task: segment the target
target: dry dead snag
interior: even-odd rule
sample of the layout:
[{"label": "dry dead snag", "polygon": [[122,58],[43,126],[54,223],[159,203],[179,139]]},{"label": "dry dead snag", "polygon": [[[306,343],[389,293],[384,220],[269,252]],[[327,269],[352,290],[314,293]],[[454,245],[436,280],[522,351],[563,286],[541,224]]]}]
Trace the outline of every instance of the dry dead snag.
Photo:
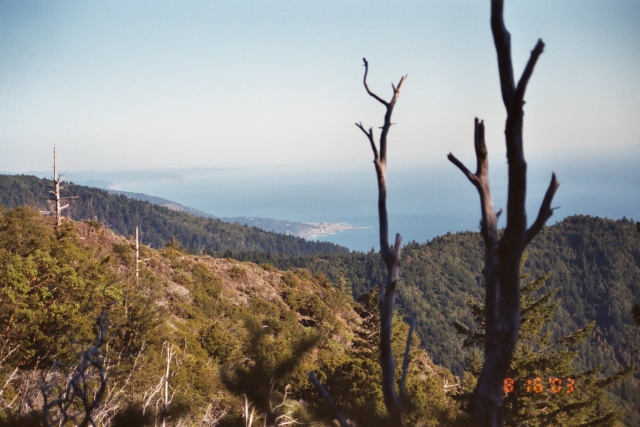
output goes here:
[{"label": "dry dead snag", "polygon": [[387,271],[386,283],[380,285],[379,291],[381,324],[380,337],[380,353],[382,372],[382,386],[385,405],[390,419],[394,425],[401,425],[401,400],[395,388],[395,361],[393,357],[391,344],[392,322],[395,305],[395,293],[401,265],[401,236],[397,233],[394,246],[389,245],[388,217],[386,203],[387,190],[386,181],[387,151],[387,136],[392,124],[391,119],[393,111],[403,85],[406,79],[406,75],[401,78],[397,86],[392,84],[393,95],[390,101],[386,101],[370,90],[367,83],[368,67],[367,59],[363,58],[365,70],[363,80],[364,86],[368,94],[383,105],[386,110],[378,144],[376,143],[372,128],[365,129],[361,122],[356,124],[368,138],[373,154],[378,186],[378,206],[379,228],[381,255]]},{"label": "dry dead snag", "polygon": [[54,160],[53,171],[53,186],[49,186],[50,190],[48,200],[52,203],[55,216],[55,223],[58,228],[62,223],[62,211],[68,208],[69,204],[62,205],[62,203],[67,200],[77,199],[78,196],[61,197],[61,190],[65,188],[62,184],[65,175],[60,175],[57,170],[56,148],[54,145],[53,156]]},{"label": "dry dead snag", "polygon": [[503,382],[510,365],[518,336],[520,321],[519,295],[520,291],[520,261],[525,247],[539,232],[552,214],[551,202],[559,184],[554,173],[536,219],[528,228],[525,208],[526,188],[526,165],[523,148],[523,111],[525,90],[536,63],[544,48],[544,43],[540,39],[533,50],[519,81],[515,84],[511,55],[510,34],[505,27],[503,17],[503,0],[491,0],[491,26],[498,59],[502,97],[507,113],[505,132],[508,166],[508,193],[506,219],[506,226],[501,238],[497,226],[498,218],[501,212],[494,212],[489,183],[487,151],[484,134],[484,122],[475,119],[475,145],[477,168],[474,174],[451,153],[447,158],[460,169],[476,188],[480,196],[482,218],[481,231],[485,249],[485,265],[483,272],[486,287],[485,306],[485,360],[473,397],[474,422],[480,426],[503,426],[502,412],[503,408]]},{"label": "dry dead snag", "polygon": [[[401,400],[395,387],[395,361],[393,356],[391,343],[392,333],[392,323],[395,306],[395,293],[401,265],[401,236],[397,233],[394,246],[389,245],[388,230],[388,217],[386,203],[386,194],[387,136],[392,124],[391,119],[394,108],[402,87],[406,79],[406,75],[401,78],[397,86],[392,84],[393,95],[390,101],[386,101],[370,90],[367,83],[368,65],[367,58],[363,58],[365,70],[363,79],[364,87],[369,95],[385,106],[386,110],[378,144],[376,143],[372,128],[365,129],[362,123],[356,123],[369,140],[374,157],[374,164],[376,172],[378,185],[378,208],[381,255],[387,271],[387,276],[384,284],[380,284],[379,290],[380,330],[380,362],[382,370],[382,388],[385,406],[392,426],[402,426],[401,408]],[[327,401],[340,425],[344,427],[348,425],[346,419],[340,412],[328,393],[316,378],[313,373],[309,373],[309,378],[323,398]],[[399,387],[402,393],[409,363],[408,356],[413,328],[412,326],[408,335],[401,381]]]}]

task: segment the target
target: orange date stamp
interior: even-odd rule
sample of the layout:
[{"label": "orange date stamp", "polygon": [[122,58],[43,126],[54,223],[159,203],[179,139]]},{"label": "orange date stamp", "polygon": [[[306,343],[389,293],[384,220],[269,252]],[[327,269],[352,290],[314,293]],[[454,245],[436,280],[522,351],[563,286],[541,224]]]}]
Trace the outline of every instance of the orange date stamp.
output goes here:
[{"label": "orange date stamp", "polygon": [[[540,377],[526,379],[520,386],[524,386],[524,391],[528,393],[532,393],[536,394],[545,392],[549,392],[553,394],[557,394],[561,393],[570,394],[575,391],[575,380],[572,378],[568,378],[548,377],[548,381],[544,382]],[[515,391],[516,381],[512,378],[508,377],[504,379],[503,389],[506,397]]]}]

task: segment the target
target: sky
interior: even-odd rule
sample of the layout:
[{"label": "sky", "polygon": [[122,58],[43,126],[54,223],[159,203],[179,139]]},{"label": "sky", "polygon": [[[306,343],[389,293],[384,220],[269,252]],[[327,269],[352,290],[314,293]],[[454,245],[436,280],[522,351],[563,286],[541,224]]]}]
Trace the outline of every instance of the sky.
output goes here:
[{"label": "sky", "polygon": [[[467,0],[396,1],[78,1],[0,0],[0,171],[19,173],[51,169],[53,145],[57,145],[59,169],[69,171],[316,164],[350,165],[371,160],[370,147],[355,123],[376,129],[382,123],[383,107],[364,93],[362,56],[369,60],[369,87],[385,99],[391,96],[391,85],[407,73],[408,77],[395,110],[388,159],[396,165],[444,163],[448,152],[473,163],[473,118],[485,119],[490,156],[504,160],[504,113],[499,90],[496,60],[489,25],[489,1]],[[512,35],[514,66],[518,77],[538,37],[547,43],[525,95],[525,149],[528,159],[555,159],[558,164],[613,155],[640,160],[640,4],[635,0],[507,0],[504,20]]]}]

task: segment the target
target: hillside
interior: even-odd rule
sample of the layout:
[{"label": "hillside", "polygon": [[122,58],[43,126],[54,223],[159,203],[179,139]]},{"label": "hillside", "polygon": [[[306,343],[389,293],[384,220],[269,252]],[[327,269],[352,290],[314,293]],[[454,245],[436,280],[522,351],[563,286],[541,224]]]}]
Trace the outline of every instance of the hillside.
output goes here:
[{"label": "hillside", "polygon": [[[365,298],[360,305],[342,291],[333,287],[323,275],[312,275],[308,270],[280,271],[271,266],[205,256],[188,255],[171,245],[160,251],[142,246],[139,279],[135,277],[135,254],[132,241],[116,235],[95,221],[79,222],[68,221],[56,231],[51,220],[28,208],[0,211],[0,323],[4,329],[0,358],[0,425],[40,425],[45,395],[50,403],[63,396],[64,385],[78,359],[79,352],[92,347],[95,364],[85,368],[83,388],[92,396],[98,390],[99,379],[92,367],[106,367],[107,391],[93,412],[98,425],[152,425],[165,417],[170,425],[244,426],[242,408],[263,419],[295,420],[302,425],[330,425],[328,411],[306,377],[307,372],[315,372],[347,416],[363,425],[384,425],[375,338],[376,297]],[[443,381],[455,381],[450,372],[433,364],[415,338],[406,392],[412,408],[406,414],[414,422],[453,423],[457,405],[441,387]],[[403,352],[408,326],[398,321],[395,330],[397,359]],[[105,343],[96,345],[96,329],[104,331]],[[58,405],[48,406],[53,419],[60,414]],[[95,324],[104,308],[107,322]],[[67,412],[81,411],[81,407],[70,405]],[[33,378],[44,377],[43,387]]]},{"label": "hillside", "polygon": [[[122,236],[135,236],[135,228],[139,227],[142,242],[153,247],[161,248],[174,237],[188,250],[195,253],[221,254],[248,251],[289,256],[297,256],[311,254],[349,253],[348,249],[331,243],[310,241],[287,235],[263,231],[258,228],[225,222],[215,218],[195,217],[186,212],[180,212],[150,203],[121,195],[110,194],[105,190],[70,184],[64,189],[64,196],[75,197],[65,215],[79,221],[89,219],[99,221]],[[49,210],[47,203],[49,181],[31,176],[0,175],[0,204],[6,208],[13,208],[24,205],[31,205],[40,210]]]},{"label": "hillside", "polygon": [[[524,272],[532,279],[551,272],[551,279],[539,292],[557,288],[560,306],[555,315],[552,333],[558,337],[596,321],[596,327],[589,337],[589,342],[578,347],[577,367],[581,369],[595,368],[608,375],[627,366],[638,366],[640,359],[640,329],[632,322],[631,305],[640,302],[640,243],[635,222],[630,220],[611,220],[586,216],[574,216],[544,229],[529,247]],[[471,326],[474,318],[468,305],[470,300],[482,301],[482,243],[478,233],[465,232],[442,236],[425,243],[411,242],[404,247],[400,287],[400,310],[407,315],[416,314],[417,330],[424,347],[435,363],[461,376],[469,356],[453,326],[454,320]],[[261,234],[254,230],[257,243],[247,245],[247,239],[233,240],[237,229],[231,229],[231,236],[225,236],[223,228],[216,228],[211,238],[228,240],[226,249],[217,252],[226,256],[281,270],[306,271],[309,277],[323,277],[335,287],[347,291],[357,297],[368,293],[383,278],[384,270],[377,253],[351,253],[338,247],[337,253],[322,254],[314,244],[308,252],[292,240],[295,250],[266,250],[262,238],[266,236],[268,242],[278,241],[269,233]],[[129,212],[145,224],[149,234],[161,236],[153,227],[187,230],[197,243],[199,234],[218,226],[202,219],[178,215],[143,202],[132,205],[122,196],[113,196],[74,185],[71,189],[81,195],[76,206],[103,207],[100,211],[114,214],[113,218],[132,217]],[[614,388],[624,412],[627,425],[640,425],[640,373],[636,370],[632,379],[626,380]],[[38,188],[40,180],[30,177],[8,178],[0,177],[4,194],[2,202],[10,206],[24,199],[35,200],[35,196],[24,189]],[[178,239],[186,248],[193,251],[192,239]],[[173,234],[164,233],[168,238],[157,241],[164,245]],[[16,196],[23,189],[28,196]]]}]

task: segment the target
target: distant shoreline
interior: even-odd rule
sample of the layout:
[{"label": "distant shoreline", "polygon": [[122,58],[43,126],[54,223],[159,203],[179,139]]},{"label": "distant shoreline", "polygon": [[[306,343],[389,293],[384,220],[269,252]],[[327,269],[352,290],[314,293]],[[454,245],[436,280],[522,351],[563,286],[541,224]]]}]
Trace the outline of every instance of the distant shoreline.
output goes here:
[{"label": "distant shoreline", "polygon": [[305,221],[304,225],[308,225],[310,228],[299,230],[296,236],[301,237],[307,239],[314,239],[320,236],[331,235],[350,230],[367,228],[369,227],[364,227],[354,226],[349,224],[343,223],[306,223]]},{"label": "distant shoreline", "polygon": [[175,211],[185,212],[200,217],[216,218],[226,222],[238,223],[259,228],[265,230],[294,236],[306,239],[315,239],[322,236],[332,235],[351,230],[369,228],[369,227],[356,226],[345,223],[315,222],[296,222],[271,218],[249,217],[217,217],[213,215],[166,199],[145,194],[114,190],[106,190],[113,194],[121,194],[135,199],[148,201]]}]

